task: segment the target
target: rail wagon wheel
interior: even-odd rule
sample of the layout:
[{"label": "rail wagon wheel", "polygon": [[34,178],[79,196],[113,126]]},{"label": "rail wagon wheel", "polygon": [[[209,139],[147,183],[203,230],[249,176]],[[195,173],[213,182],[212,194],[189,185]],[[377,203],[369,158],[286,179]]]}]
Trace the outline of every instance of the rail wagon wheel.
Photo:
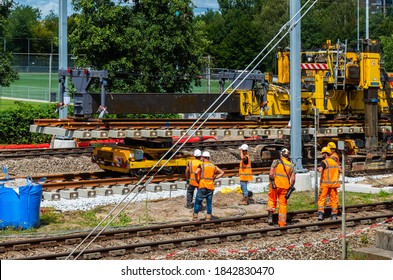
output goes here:
[{"label": "rail wagon wheel", "polygon": [[164,167],[161,171],[163,174],[168,175],[172,175],[174,172],[174,168],[172,167]]},{"label": "rail wagon wheel", "polygon": [[130,171],[130,175],[136,177],[140,178],[144,176],[148,171],[148,169],[133,169]]},{"label": "rail wagon wheel", "polygon": [[280,158],[280,151],[283,147],[283,145],[259,145],[255,147],[255,154],[256,158],[253,159],[261,159],[262,161],[266,160],[270,161],[274,159]]}]

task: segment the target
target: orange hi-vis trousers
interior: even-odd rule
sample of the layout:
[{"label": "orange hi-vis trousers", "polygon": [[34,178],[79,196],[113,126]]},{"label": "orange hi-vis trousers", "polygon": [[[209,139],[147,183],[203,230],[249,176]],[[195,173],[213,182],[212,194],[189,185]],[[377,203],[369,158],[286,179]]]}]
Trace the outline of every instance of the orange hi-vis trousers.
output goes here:
[{"label": "orange hi-vis trousers", "polygon": [[286,226],[287,210],[287,200],[285,197],[288,191],[288,189],[278,188],[274,189],[271,187],[269,188],[268,197],[268,206],[267,210],[272,212],[276,212],[277,202],[278,199],[279,210],[278,213],[278,225],[281,227]]},{"label": "orange hi-vis trousers", "polygon": [[327,196],[328,195],[329,195],[331,204],[332,212],[332,214],[337,214],[338,212],[338,193],[337,188],[321,187],[319,196],[318,201],[318,212],[320,212],[324,213],[324,207]]}]

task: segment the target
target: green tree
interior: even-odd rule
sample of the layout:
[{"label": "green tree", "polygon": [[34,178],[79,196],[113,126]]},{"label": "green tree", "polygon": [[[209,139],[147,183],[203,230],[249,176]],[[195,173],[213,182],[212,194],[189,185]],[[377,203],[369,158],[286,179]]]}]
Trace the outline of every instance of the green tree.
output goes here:
[{"label": "green tree", "polygon": [[382,36],[381,39],[381,44],[383,48],[384,52],[384,66],[387,71],[393,71],[393,35],[389,35],[391,36]]},{"label": "green tree", "polygon": [[0,111],[0,131],[2,132],[0,135],[0,143],[9,144],[43,143],[50,142],[51,136],[38,133],[30,133],[30,125],[34,124],[34,119],[47,118],[56,118],[55,109],[56,104],[45,104],[38,106],[34,106],[30,104],[17,101],[15,101],[16,107],[11,109]]},{"label": "green tree", "polygon": [[58,17],[53,11],[49,11],[51,12],[42,20],[32,26],[32,30],[33,44],[32,42],[34,52],[41,53],[52,53],[54,44],[57,40],[58,28]]},{"label": "green tree", "polygon": [[34,41],[30,39],[35,38],[34,34],[34,30],[38,28],[39,22],[38,20],[42,14],[38,8],[34,8],[30,6],[21,5],[17,5],[15,9],[13,9],[9,17],[9,20],[7,24],[7,29],[6,33],[9,40],[7,40],[7,49],[9,49],[13,52],[22,52],[20,53],[34,52]]},{"label": "green tree", "polygon": [[[205,22],[205,26],[201,25],[205,30],[208,40],[212,42],[208,48],[208,53],[211,54],[217,67],[236,69],[244,69],[266,45],[280,29],[283,24],[288,18],[288,5],[287,1],[262,0],[219,0],[220,12],[209,11],[204,15],[199,16],[198,19]],[[275,55],[273,53],[257,68],[267,70],[271,70]],[[286,45],[285,40],[282,44]]]},{"label": "green tree", "polygon": [[[0,86],[9,86],[14,80],[18,79],[18,75],[16,71],[11,66],[12,55],[4,50],[4,48],[0,48]],[[4,33],[7,20],[9,16],[11,7],[12,7],[13,3],[12,1],[4,1],[0,6],[0,38],[4,39],[5,35]]]},{"label": "green tree", "polygon": [[[221,60],[221,55],[220,44],[225,37],[225,35],[222,31],[225,25],[225,23],[221,13],[209,10],[204,14],[200,15],[195,18],[194,23],[197,32],[203,43],[199,43],[201,55],[203,57],[211,56],[211,60],[210,67],[220,67],[226,64]],[[203,64],[207,66],[206,60]]]},{"label": "green tree", "polygon": [[84,67],[89,66],[99,69],[109,70],[110,76],[108,88],[112,91],[123,92],[127,91],[142,92],[189,92],[193,81],[198,73],[200,62],[195,28],[193,22],[192,2],[188,0],[164,0],[160,1],[146,0],[134,1],[136,5],[121,5],[109,0],[94,1],[90,0],[74,0],[73,4],[76,11],[75,19],[75,30],[68,36],[72,46],[70,51],[74,54],[85,54],[77,63]]}]

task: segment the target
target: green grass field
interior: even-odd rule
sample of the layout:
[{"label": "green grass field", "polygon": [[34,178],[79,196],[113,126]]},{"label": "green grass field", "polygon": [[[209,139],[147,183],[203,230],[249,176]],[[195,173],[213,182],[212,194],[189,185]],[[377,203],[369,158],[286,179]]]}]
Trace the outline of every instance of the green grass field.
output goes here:
[{"label": "green grass field", "polygon": [[[207,93],[208,91],[207,79],[202,79],[201,82],[201,86],[195,86],[195,83],[193,86],[193,93]],[[210,85],[210,93],[219,93],[220,88],[218,80],[211,80]]]},{"label": "green grass field", "polygon": [[[15,103],[16,102],[15,100],[11,100],[0,98],[0,111],[1,111],[5,110],[10,109],[16,106]],[[42,102],[38,102],[24,101],[20,101],[22,102],[26,102],[33,105],[38,105],[43,104]]]},{"label": "green grass field", "polygon": [[0,98],[4,97],[11,98],[15,98],[36,100],[49,101],[50,96],[50,92],[58,92],[58,74],[53,74],[51,78],[51,89],[49,90],[49,73],[19,73],[19,80],[15,81],[10,87],[0,87]]}]

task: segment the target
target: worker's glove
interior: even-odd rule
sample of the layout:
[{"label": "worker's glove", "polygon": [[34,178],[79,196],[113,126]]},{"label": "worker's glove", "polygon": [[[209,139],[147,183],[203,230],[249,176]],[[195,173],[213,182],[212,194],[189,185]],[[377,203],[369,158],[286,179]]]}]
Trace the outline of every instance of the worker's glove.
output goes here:
[{"label": "worker's glove", "polygon": [[275,177],[271,176],[269,178],[271,185],[272,189],[276,189],[276,186],[274,182],[274,178]]},{"label": "worker's glove", "polygon": [[287,194],[285,196],[286,199],[289,199],[292,193],[292,192],[296,190],[292,185],[288,190]]}]

